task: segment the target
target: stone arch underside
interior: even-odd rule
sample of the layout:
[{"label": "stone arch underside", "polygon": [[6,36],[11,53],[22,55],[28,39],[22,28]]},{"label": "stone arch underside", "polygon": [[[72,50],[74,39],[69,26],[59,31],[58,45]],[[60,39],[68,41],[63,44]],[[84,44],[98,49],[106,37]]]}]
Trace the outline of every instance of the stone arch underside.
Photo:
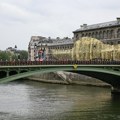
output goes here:
[{"label": "stone arch underside", "polygon": [[85,75],[91,77],[98,79],[109,84],[113,86],[120,86],[120,76],[112,75],[114,74],[104,73],[92,71],[70,71],[72,72]]}]

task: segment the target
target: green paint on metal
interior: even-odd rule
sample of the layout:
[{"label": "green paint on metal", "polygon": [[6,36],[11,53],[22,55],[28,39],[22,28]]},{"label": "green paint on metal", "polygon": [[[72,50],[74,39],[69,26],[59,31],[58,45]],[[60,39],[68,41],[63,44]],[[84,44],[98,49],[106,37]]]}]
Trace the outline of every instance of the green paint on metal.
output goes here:
[{"label": "green paint on metal", "polygon": [[[120,78],[120,71],[114,71],[113,68],[115,67],[119,68],[117,67],[120,67],[120,66],[116,65],[118,66],[114,65],[110,66],[106,65],[108,66],[89,65],[77,65],[77,70],[73,68],[73,65],[51,65],[47,66],[49,65],[35,66],[36,65],[32,66],[27,66],[25,67],[24,65],[24,68],[21,66],[16,66],[14,69],[16,68],[16,72],[18,68],[26,69],[28,68],[29,71],[27,72],[21,73],[7,77],[0,79],[0,83],[4,83],[16,80],[17,79],[23,78],[37,74],[47,73],[51,72],[62,71],[82,71],[91,72],[89,71],[94,72],[98,72],[102,73],[111,74],[117,76],[119,76]],[[8,66],[7,65],[7,70],[9,67],[9,71],[11,67],[12,69],[11,65],[10,67]],[[5,70],[5,67],[4,68]]]}]

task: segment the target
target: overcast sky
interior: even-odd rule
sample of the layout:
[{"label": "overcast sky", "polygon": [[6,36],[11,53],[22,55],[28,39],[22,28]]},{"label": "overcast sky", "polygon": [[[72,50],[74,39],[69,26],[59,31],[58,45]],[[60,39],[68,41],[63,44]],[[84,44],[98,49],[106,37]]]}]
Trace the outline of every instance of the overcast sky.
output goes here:
[{"label": "overcast sky", "polygon": [[0,50],[4,50],[8,47],[13,47],[17,44],[18,49],[22,49],[27,50],[29,41],[30,41],[31,36],[40,36],[49,37],[49,36],[53,38],[59,37],[63,38],[64,37],[73,37],[73,35],[72,31],[73,31],[79,28],[81,24],[86,23],[90,25],[91,24],[99,23],[104,22],[116,20],[116,17],[120,17],[120,0],[0,0]]}]

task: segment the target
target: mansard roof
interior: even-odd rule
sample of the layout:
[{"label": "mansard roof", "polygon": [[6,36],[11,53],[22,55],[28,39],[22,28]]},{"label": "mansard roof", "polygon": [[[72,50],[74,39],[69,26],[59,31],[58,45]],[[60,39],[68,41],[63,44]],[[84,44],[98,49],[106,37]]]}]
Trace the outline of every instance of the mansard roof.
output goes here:
[{"label": "mansard roof", "polygon": [[81,25],[81,28],[74,31],[72,32],[75,33],[85,31],[97,29],[103,28],[116,26],[120,26],[120,17],[119,19],[118,17],[116,21],[113,21],[101,23],[90,25],[85,24]]},{"label": "mansard roof", "polygon": [[60,38],[55,39],[53,38],[48,39],[50,38],[46,38],[38,42],[38,46],[42,44],[43,46],[44,44],[50,46],[62,45],[69,44],[73,44],[73,39],[69,38],[68,39],[67,37],[62,39]]},{"label": "mansard roof", "polygon": [[50,43],[49,45],[51,46],[55,45],[53,46],[58,45],[62,45],[69,44],[73,44],[73,39],[69,38],[65,38],[61,39],[54,39],[51,45]]}]

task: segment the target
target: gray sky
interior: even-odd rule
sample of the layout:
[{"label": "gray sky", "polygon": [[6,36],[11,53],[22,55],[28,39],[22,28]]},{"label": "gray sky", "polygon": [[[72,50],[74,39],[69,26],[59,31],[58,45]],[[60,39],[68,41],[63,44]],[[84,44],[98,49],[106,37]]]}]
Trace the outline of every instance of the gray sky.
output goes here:
[{"label": "gray sky", "polygon": [[40,36],[56,38],[57,37],[73,37],[73,35],[72,31],[73,31],[79,28],[81,24],[86,23],[90,25],[91,24],[99,23],[104,22],[116,20],[116,17],[120,17],[120,0],[0,0],[0,50],[4,50],[8,47],[13,47],[17,44],[18,49],[23,49],[27,50],[28,44],[30,40],[31,36],[37,35]]}]

